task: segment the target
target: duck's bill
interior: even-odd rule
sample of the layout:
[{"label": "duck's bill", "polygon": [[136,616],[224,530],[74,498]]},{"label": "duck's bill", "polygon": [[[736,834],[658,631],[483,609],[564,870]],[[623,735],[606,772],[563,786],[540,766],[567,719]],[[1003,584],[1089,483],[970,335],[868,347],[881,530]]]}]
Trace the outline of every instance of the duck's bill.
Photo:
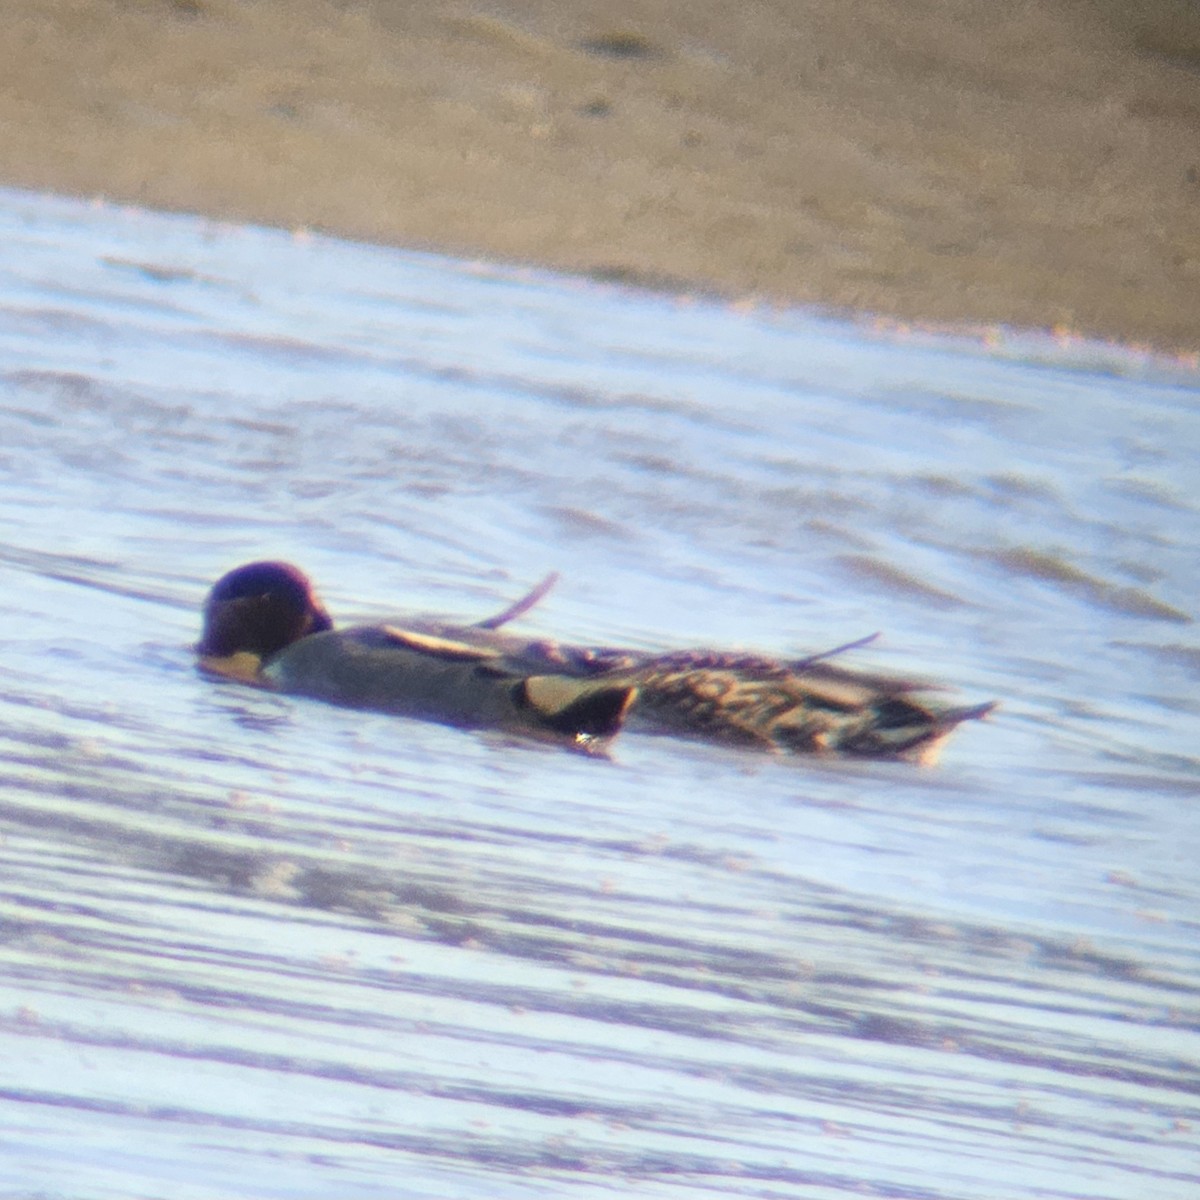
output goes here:
[{"label": "duck's bill", "polygon": [[200,656],[197,661],[198,668],[207,673],[231,679],[243,683],[265,686],[266,682],[262,674],[262,660],[260,656],[251,652],[240,651],[226,656]]}]

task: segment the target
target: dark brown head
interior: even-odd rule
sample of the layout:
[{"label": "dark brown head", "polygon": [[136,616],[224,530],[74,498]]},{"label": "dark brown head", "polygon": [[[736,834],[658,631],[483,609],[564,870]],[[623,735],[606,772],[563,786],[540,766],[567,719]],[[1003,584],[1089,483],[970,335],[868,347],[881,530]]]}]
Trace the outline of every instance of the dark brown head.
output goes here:
[{"label": "dark brown head", "polygon": [[227,659],[234,655],[249,654],[263,662],[287,646],[307,635],[332,629],[332,620],[314,595],[309,580],[298,568],[283,562],[256,562],[239,567],[223,576],[211,590],[205,603],[203,634],[196,648],[198,655],[207,660]]}]

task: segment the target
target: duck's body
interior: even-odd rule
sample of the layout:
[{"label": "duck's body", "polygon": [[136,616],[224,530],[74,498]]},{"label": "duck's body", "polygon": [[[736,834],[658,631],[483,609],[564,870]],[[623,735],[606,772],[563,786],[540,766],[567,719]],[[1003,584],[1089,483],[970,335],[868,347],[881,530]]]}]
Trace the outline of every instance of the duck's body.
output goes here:
[{"label": "duck's body", "polygon": [[545,667],[500,636],[483,630],[445,628],[432,623],[413,623],[404,628],[394,625],[359,626],[304,637],[263,663],[260,681],[289,693],[305,695],[340,704],[419,717],[472,728],[497,728],[580,737],[608,737],[618,732],[636,695],[632,683],[576,676]]},{"label": "duck's body", "polygon": [[237,569],[217,583],[205,607],[205,632],[198,649],[205,668],[257,684],[346,705],[395,712],[471,727],[496,727],[586,740],[611,737],[626,723],[652,731],[705,737],[782,751],[925,758],[961,720],[982,716],[992,705],[953,708],[931,702],[910,682],[848,671],[816,658],[787,661],[701,650],[657,654],[519,639],[495,628],[532,604],[532,597],[493,619],[473,626],[421,620],[336,630],[302,574],[285,564],[263,563]]}]

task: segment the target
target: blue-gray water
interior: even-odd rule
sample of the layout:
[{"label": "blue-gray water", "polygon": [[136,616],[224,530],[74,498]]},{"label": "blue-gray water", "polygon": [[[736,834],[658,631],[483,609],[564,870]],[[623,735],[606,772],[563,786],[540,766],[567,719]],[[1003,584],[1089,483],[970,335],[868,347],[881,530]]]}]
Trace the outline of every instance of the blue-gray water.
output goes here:
[{"label": "blue-gray water", "polygon": [[[1198,818],[1200,377],[1184,367],[1082,343],[886,335],[796,313],[744,312],[425,256],[9,192],[0,199],[0,1196],[113,1198],[678,1197],[1188,1200],[1200,1193],[1200,822]],[[951,740],[939,768],[771,759],[727,749],[626,735],[609,761],[218,684],[194,673],[190,653],[204,590],[226,568],[265,555],[304,565],[340,619],[432,610],[474,619],[496,611],[553,568],[564,580],[520,626],[535,634],[663,647],[704,642],[799,654],[883,630],[858,665],[933,676],[1003,708]]]}]

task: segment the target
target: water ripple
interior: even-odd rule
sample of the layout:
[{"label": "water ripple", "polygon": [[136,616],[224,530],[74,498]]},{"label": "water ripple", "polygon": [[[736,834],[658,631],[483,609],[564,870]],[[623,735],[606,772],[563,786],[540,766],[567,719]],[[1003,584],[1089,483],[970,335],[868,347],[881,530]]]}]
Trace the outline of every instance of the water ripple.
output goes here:
[{"label": "water ripple", "polygon": [[[862,1196],[968,1200],[1191,1198],[1200,1188],[1200,913],[1196,678],[1196,373],[1115,349],[1010,335],[984,343],[875,333],[797,313],[749,313],[435,258],[8,192],[1,194],[0,571],[6,582],[0,668],[0,1045],[6,1050],[0,1190],[17,1194],[328,1197]],[[994,720],[959,734],[936,773],[890,764],[768,760],[747,752],[628,736],[609,761],[213,683],[191,668],[197,609],[210,580],[240,559],[293,557],[313,573],[339,619],[430,609],[475,619],[498,610],[552,568],[564,579],[523,623],[532,634],[657,646],[707,642],[801,654],[883,630],[860,664],[929,676],[1003,703]]]}]

